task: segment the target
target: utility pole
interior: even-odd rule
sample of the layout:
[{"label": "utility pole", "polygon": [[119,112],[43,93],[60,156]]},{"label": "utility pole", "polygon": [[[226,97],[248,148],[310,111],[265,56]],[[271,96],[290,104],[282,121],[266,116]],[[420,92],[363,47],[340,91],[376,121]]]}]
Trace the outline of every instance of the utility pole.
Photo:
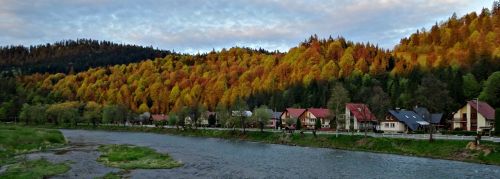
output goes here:
[{"label": "utility pole", "polygon": [[474,98],[476,99],[476,133],[477,131],[476,140],[476,145],[479,145],[480,143],[481,135],[478,131],[477,128],[480,126],[477,126],[477,121],[479,117],[479,100],[478,98]]}]

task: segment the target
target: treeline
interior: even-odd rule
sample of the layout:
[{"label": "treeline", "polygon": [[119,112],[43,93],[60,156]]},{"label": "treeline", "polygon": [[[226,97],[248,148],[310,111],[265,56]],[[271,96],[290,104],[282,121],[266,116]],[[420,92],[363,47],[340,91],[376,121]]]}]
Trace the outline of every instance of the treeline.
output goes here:
[{"label": "treeline", "polygon": [[79,102],[72,101],[68,102],[50,104],[24,104],[21,109],[17,122],[21,122],[27,125],[39,125],[50,124],[68,126],[76,126],[80,123],[84,123],[88,125],[92,124],[92,125],[96,126],[102,123],[111,124],[124,124],[128,121],[132,121],[136,119],[137,115],[129,111],[127,108],[120,105],[101,105],[94,102],[89,102],[85,103]]},{"label": "treeline", "polygon": [[[240,101],[229,109],[223,108],[217,108],[217,118],[213,115],[207,115],[207,110],[201,106],[182,107],[181,111],[172,112],[163,120],[152,120],[150,113],[147,112],[140,114],[134,112],[122,105],[114,104],[101,105],[93,101],[87,102],[68,101],[63,103],[45,104],[42,103],[30,104],[25,103],[20,110],[19,118],[15,118],[14,122],[23,123],[27,125],[42,125],[49,124],[61,126],[76,126],[80,124],[96,126],[103,124],[126,125],[136,125],[153,124],[157,126],[161,126],[168,125],[185,128],[195,128],[202,126],[201,119],[206,119],[209,123],[204,126],[218,126],[231,128],[240,127],[244,129],[249,126],[258,127],[262,130],[271,118],[271,114],[267,106],[262,106],[254,110],[254,114],[250,117],[246,116],[241,113],[234,115],[230,111],[236,110],[241,112],[248,109],[244,102]],[[218,119],[218,124],[215,123]]]},{"label": "treeline", "polygon": [[[356,43],[348,41],[341,37],[322,39],[312,36],[306,41],[284,53],[269,53],[243,48],[232,48],[200,55],[190,55],[172,54],[162,58],[135,63],[95,68],[75,74],[36,74],[18,77],[17,81],[27,103],[59,101],[94,101],[100,104],[120,104],[137,113],[147,112],[167,114],[178,111],[187,106],[201,106],[213,112],[218,105],[229,109],[236,101],[244,100],[250,109],[264,104],[275,110],[281,111],[286,107],[326,107],[333,83],[340,82],[348,90],[350,99],[355,102],[371,103],[375,105],[383,105],[382,112],[391,107],[411,108],[415,105],[425,106],[434,112],[445,112],[449,114],[467,100],[477,97],[488,102],[495,107],[499,107],[497,80],[500,63],[498,52],[500,22],[499,5],[496,1],[493,10],[484,9],[480,15],[469,14],[459,19],[455,17],[434,27],[430,32],[420,31],[403,40],[393,52],[382,49],[372,44]],[[448,42],[449,33],[470,31],[474,29],[470,35],[453,35]],[[450,54],[454,47],[465,47],[460,50],[461,55]],[[438,61],[432,61],[433,53]],[[480,38],[470,38],[474,34]]]},{"label": "treeline", "polygon": [[118,44],[107,41],[100,41],[89,39],[80,39],[76,40],[67,40],[51,44],[47,44],[34,46],[8,46],[0,47],[0,70],[4,73],[19,73],[23,74],[40,73],[67,73],[84,71],[90,68],[119,64],[126,64],[134,62],[138,62],[145,59],[153,59],[159,57],[163,57],[170,53],[170,51],[158,50],[151,47],[145,47],[134,45],[130,45]]}]

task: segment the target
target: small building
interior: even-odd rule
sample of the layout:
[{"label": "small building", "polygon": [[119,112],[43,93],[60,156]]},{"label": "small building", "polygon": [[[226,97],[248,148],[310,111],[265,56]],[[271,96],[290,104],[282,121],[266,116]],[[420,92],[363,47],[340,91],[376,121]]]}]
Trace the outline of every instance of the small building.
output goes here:
[{"label": "small building", "polygon": [[142,114],[138,115],[131,120],[130,123],[134,124],[135,125],[151,124],[152,120],[152,117],[150,113],[149,112],[145,112]]},{"label": "small building", "polygon": [[373,115],[367,105],[362,103],[347,103],[345,109],[345,128],[346,130],[350,130],[352,124],[352,129],[357,131],[365,129],[371,130],[375,130],[374,129],[377,123],[376,117]]},{"label": "small building", "polygon": [[315,127],[316,120],[320,120],[321,122],[321,128],[330,128],[330,119],[328,118],[329,116],[329,110],[324,108],[309,108],[301,115],[303,115],[302,120],[303,118],[302,124],[303,126],[308,128],[310,129],[314,129]]},{"label": "small building", "polygon": [[200,125],[204,127],[207,127],[212,124],[210,124],[210,120],[213,119],[215,123],[212,125],[217,125],[216,117],[216,113],[214,112],[207,111],[201,115],[199,121],[200,119]]},{"label": "small building", "polygon": [[[284,112],[282,113],[280,117],[282,126],[287,126],[286,122],[288,121],[286,120],[291,120],[301,119],[301,121],[303,121],[305,116],[301,115],[306,111],[306,109],[296,108],[286,108]],[[292,122],[295,123],[295,121]]]},{"label": "small building", "polygon": [[467,104],[461,108],[454,114],[453,118],[453,122],[452,129],[460,129],[468,131],[486,132],[493,131],[495,115],[495,111],[490,105],[485,102],[475,100],[467,101]]},{"label": "small building", "polygon": [[184,119],[184,125],[187,127],[191,127],[195,125],[195,124],[194,122],[190,116],[186,116]]},{"label": "small building", "polygon": [[423,120],[428,122],[434,126],[438,128],[444,126],[440,124],[443,116],[443,113],[430,113],[427,108],[423,107],[418,107],[418,106],[414,108],[414,111],[419,115],[420,115]]},{"label": "small building", "polygon": [[282,112],[272,112],[272,116],[270,121],[269,122],[267,126],[268,128],[272,128],[276,129],[278,128],[280,123],[281,123],[281,117],[280,119]]},{"label": "small building", "polygon": [[246,110],[247,111],[232,111],[231,115],[235,117],[243,117],[241,116],[246,117],[250,117],[254,114],[250,111]]},{"label": "small building", "polygon": [[423,119],[420,115],[413,111],[409,110],[399,109],[395,109],[397,110],[389,110],[389,111],[384,120],[380,122],[380,130],[391,133],[392,132],[399,132],[397,133],[403,132],[416,131],[423,128],[424,127],[429,125],[429,123]]},{"label": "small building", "polygon": [[166,125],[167,123],[167,116],[163,114],[153,114],[152,116],[151,114],[151,119],[153,124],[158,127],[161,126]]},{"label": "small building", "polygon": [[151,114],[152,121],[155,122],[166,121],[168,117],[166,116],[168,115],[160,114],[153,114],[152,116]]}]

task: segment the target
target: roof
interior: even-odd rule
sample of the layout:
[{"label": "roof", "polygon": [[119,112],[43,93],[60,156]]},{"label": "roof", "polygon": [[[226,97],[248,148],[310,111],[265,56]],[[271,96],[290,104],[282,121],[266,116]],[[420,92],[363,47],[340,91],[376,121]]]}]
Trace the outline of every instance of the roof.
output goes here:
[{"label": "roof", "polygon": [[272,114],[272,118],[275,119],[279,119],[282,114],[282,112],[273,112]]},{"label": "roof", "polygon": [[153,121],[163,121],[167,119],[167,116],[163,114],[153,114],[152,117]]},{"label": "roof", "polygon": [[371,112],[367,105],[362,103],[347,103],[346,106],[347,109],[355,116],[358,121],[358,122],[369,121],[375,121],[376,119],[376,118]]},{"label": "roof", "polygon": [[286,108],[286,110],[290,115],[293,118],[297,118],[303,113],[307,110],[306,109],[294,108]]},{"label": "roof", "polygon": [[407,110],[389,110],[389,113],[401,122],[402,122],[410,129],[414,131],[417,130],[420,125],[427,125],[428,123],[419,115],[416,112]]},{"label": "roof", "polygon": [[310,109],[306,109],[310,112],[316,117],[319,118],[324,118],[328,117],[329,113],[329,110],[324,108],[308,108]]},{"label": "roof", "polygon": [[[468,101],[468,103],[471,107],[475,109],[483,116],[487,119],[491,120],[495,119],[495,111],[489,104],[485,102],[479,101],[479,105],[476,100],[470,100],[472,101]],[[479,109],[476,108],[479,107]]]},{"label": "roof", "polygon": [[415,107],[414,110],[416,113],[420,115],[423,119],[427,121],[427,119],[431,117],[431,115],[427,108],[423,107]]},{"label": "roof", "polygon": [[442,123],[441,122],[441,118],[442,120],[443,113],[434,113],[436,114],[431,114],[431,123],[436,124]]},{"label": "roof", "polygon": [[417,114],[421,116],[425,121],[435,124],[439,124],[443,115],[442,113],[435,113],[431,114],[428,110],[427,108],[423,107],[415,107],[414,110]]},{"label": "roof", "polygon": [[232,111],[232,116],[236,116],[238,117],[242,116],[247,117],[251,117],[253,113],[250,111]]}]

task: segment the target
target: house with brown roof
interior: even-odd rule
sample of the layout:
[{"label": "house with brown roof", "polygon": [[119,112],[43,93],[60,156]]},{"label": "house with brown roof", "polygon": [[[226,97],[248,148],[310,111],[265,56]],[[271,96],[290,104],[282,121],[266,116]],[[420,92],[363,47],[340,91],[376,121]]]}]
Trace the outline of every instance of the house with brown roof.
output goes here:
[{"label": "house with brown roof", "polygon": [[347,103],[345,109],[345,129],[350,130],[356,130],[358,131],[366,128],[366,129],[370,130],[374,129],[374,128],[377,123],[376,117],[373,115],[367,105],[362,103]]},{"label": "house with brown roof", "polygon": [[[287,120],[293,119],[291,120],[301,119],[302,123],[304,120],[305,115],[301,115],[306,111],[306,109],[296,108],[286,108],[283,112],[280,117],[281,118],[282,126],[286,127],[288,125],[286,124]],[[292,122],[295,123],[295,122],[296,121]]]},{"label": "house with brown roof", "polygon": [[308,128],[310,129],[314,129],[316,121],[316,120],[320,120],[321,122],[321,128],[330,128],[330,119],[328,118],[329,116],[329,110],[324,108],[309,108],[301,115],[304,117],[299,117],[304,120],[302,121],[301,121],[303,126]]},{"label": "house with brown roof", "polygon": [[488,103],[480,101],[475,100],[467,101],[467,104],[461,108],[454,114],[452,128],[455,129],[460,129],[468,131],[486,132],[494,130],[495,110]]}]

